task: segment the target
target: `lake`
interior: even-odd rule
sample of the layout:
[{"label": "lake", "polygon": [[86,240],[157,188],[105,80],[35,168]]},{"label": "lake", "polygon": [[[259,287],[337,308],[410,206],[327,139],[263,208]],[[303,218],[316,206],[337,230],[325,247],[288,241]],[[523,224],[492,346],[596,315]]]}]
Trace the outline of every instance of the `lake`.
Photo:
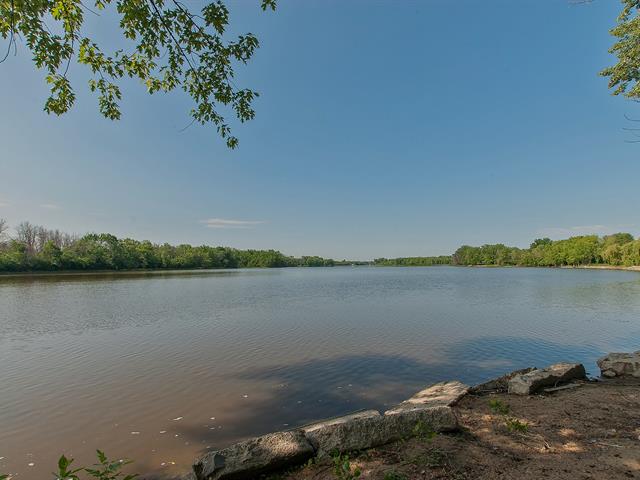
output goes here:
[{"label": "lake", "polygon": [[384,408],[404,399],[431,382],[452,379],[475,383],[517,368],[546,365],[558,361],[582,361],[590,374],[598,374],[594,360],[605,351],[640,349],[640,274],[634,272],[550,269],[434,267],[417,268],[336,267],[327,268],[215,271],[174,274],[116,274],[20,277],[0,277],[0,473],[16,473],[24,479],[48,478],[61,452],[83,463],[92,463],[94,448],[101,448],[112,458],[132,457],[136,471],[161,477],[188,470],[193,458],[208,449],[221,447],[244,437],[297,426],[310,421],[363,408]]}]

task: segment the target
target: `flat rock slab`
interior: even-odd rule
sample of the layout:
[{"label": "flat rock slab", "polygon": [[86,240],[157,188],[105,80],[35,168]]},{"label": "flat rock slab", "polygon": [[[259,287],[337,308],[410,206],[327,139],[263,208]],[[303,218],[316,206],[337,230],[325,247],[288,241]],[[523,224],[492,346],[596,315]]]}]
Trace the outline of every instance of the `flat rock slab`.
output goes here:
[{"label": "flat rock slab", "polygon": [[331,455],[335,452],[339,453],[366,449],[381,445],[389,441],[382,425],[382,417],[378,411],[374,410],[365,411],[323,421],[303,427],[302,429],[309,442],[316,451],[316,456],[322,458]]},{"label": "flat rock slab", "polygon": [[524,374],[516,375],[508,381],[508,393],[520,395],[530,395],[546,387],[554,387],[560,384],[573,380],[586,378],[586,373],[583,364],[558,363],[550,366],[544,369],[536,369]]},{"label": "flat rock slab", "polygon": [[255,478],[262,474],[296,464],[302,463],[314,455],[314,449],[301,430],[278,432],[247,440],[233,445],[225,449],[211,452],[202,457],[192,466],[197,480],[217,480],[221,479],[230,480]]},{"label": "flat rock slab", "polygon": [[382,418],[386,429],[388,431],[392,441],[403,439],[431,432],[436,433],[454,431],[458,429],[458,420],[452,408],[446,405],[434,406],[414,405],[416,406],[399,409],[394,409],[386,412]]},{"label": "flat rock slab", "polygon": [[601,371],[601,375],[605,377],[640,377],[640,350],[632,353],[611,353],[597,360],[597,364]]},{"label": "flat rock slab", "polygon": [[447,381],[434,384],[417,393],[409,399],[385,412],[385,415],[396,413],[403,410],[419,407],[453,406],[469,391],[469,387],[458,381]]},{"label": "flat rock slab", "polygon": [[423,406],[413,406],[388,415],[380,415],[376,410],[370,410],[342,417],[321,422],[303,427],[306,436],[315,449],[317,458],[325,458],[336,453],[341,453],[368,449],[413,436],[426,431],[433,432],[439,432],[455,430],[458,426],[457,419],[451,408],[446,406],[427,407]]},{"label": "flat rock slab", "polygon": [[469,393],[479,394],[491,392],[501,393],[508,391],[508,383],[513,377],[531,372],[536,369],[530,367],[514,371],[497,378],[488,381],[474,386],[469,389]]}]

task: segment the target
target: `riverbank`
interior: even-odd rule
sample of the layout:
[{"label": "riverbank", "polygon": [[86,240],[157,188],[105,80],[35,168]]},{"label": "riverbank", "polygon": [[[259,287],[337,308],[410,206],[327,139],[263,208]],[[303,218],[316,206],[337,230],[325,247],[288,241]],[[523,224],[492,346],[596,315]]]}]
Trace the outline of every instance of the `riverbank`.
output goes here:
[{"label": "riverbank", "polygon": [[640,266],[587,265],[571,266],[543,266],[491,265],[430,265],[426,266],[398,265],[378,265],[361,263],[338,263],[329,267],[314,267],[306,266],[284,267],[229,268],[191,269],[143,269],[121,270],[77,270],[43,271],[5,272],[0,272],[0,278],[7,278],[22,277],[27,278],[36,277],[81,276],[120,275],[140,276],[155,275],[191,275],[221,273],[231,273],[240,271],[253,270],[260,271],[267,270],[293,268],[297,269],[318,268],[353,267],[380,267],[384,268],[393,267],[400,267],[413,268],[418,267],[427,268],[442,267],[465,268],[485,268],[490,269],[505,268],[564,269],[614,270],[640,272]]},{"label": "riverbank", "polygon": [[[640,478],[640,379],[621,379],[580,383],[580,387],[536,396],[517,396],[504,393],[493,393],[489,395],[467,395],[453,408],[459,420],[460,430],[455,433],[446,433],[398,442],[364,452],[351,458],[349,462],[352,469],[362,471],[359,478],[375,480],[441,479],[514,479],[535,480],[542,478],[557,480],[569,478],[596,479],[617,479]],[[289,480],[314,480],[336,478],[333,460],[326,460],[277,477]],[[496,410],[492,405],[508,410],[508,416]],[[511,418],[520,423],[507,423],[506,418]]]},{"label": "riverbank", "polygon": [[172,269],[134,269],[112,270],[75,270],[41,271],[5,272],[0,272],[0,278],[27,277],[85,276],[118,275],[129,275],[133,276],[138,275],[142,276],[151,275],[191,275],[221,273],[221,274],[252,270],[258,271],[291,269],[304,269],[327,268],[360,266],[359,265],[345,264],[340,263],[330,266],[324,266],[320,267],[312,266],[268,267],[215,268]]},{"label": "riverbank", "polygon": [[632,271],[640,272],[640,266],[621,266],[598,264],[591,265],[572,265],[550,266],[538,266],[516,265],[451,265],[457,267],[482,268],[531,268],[570,269],[605,270]]},{"label": "riverbank", "polygon": [[569,269],[584,269],[605,270],[612,270],[633,271],[640,272],[640,266],[625,266],[603,265],[584,265],[580,266],[563,266],[558,268]]},{"label": "riverbank", "polygon": [[263,474],[290,466],[290,471],[266,477],[271,479],[304,480],[331,478],[342,480],[361,478],[377,480],[438,479],[519,479],[532,480],[544,477],[554,480],[569,478],[637,478],[640,473],[640,351],[632,353],[611,353],[597,361],[602,378],[589,379],[581,363],[557,363],[542,369],[532,368],[521,369],[472,387],[455,380],[432,384],[406,400],[383,412],[367,410],[245,440],[222,450],[210,451],[195,462],[192,473],[182,478],[192,480],[222,480],[259,478]]}]

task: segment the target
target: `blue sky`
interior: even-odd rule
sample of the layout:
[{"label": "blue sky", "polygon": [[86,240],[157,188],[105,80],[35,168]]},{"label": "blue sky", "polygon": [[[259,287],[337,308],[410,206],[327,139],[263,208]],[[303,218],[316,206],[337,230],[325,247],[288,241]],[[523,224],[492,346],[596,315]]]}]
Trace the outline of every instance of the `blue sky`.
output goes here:
[{"label": "blue sky", "polygon": [[[235,33],[255,32],[263,45],[250,65],[240,68],[237,83],[260,91],[256,120],[235,129],[241,143],[237,151],[228,150],[210,127],[193,126],[184,132],[191,100],[181,93],[149,97],[135,81],[124,81],[123,119],[115,123],[104,119],[97,112],[96,99],[86,91],[86,73],[77,65],[70,71],[78,97],[74,110],[61,118],[47,116],[41,109],[48,92],[41,73],[34,70],[25,46],[0,67],[0,215],[14,225],[23,219],[72,232],[102,231],[159,242],[228,245],[243,248],[275,248],[289,254],[316,254],[338,258],[448,254],[461,244],[506,243],[525,247],[534,237],[624,231],[640,234],[640,144],[627,143],[625,114],[640,118],[639,105],[610,95],[598,71],[611,63],[609,30],[618,14],[619,2],[605,0],[577,6],[563,0],[421,1],[280,1],[276,13],[262,13],[257,0],[229,3]],[[110,17],[88,18],[89,25],[109,41]]]}]

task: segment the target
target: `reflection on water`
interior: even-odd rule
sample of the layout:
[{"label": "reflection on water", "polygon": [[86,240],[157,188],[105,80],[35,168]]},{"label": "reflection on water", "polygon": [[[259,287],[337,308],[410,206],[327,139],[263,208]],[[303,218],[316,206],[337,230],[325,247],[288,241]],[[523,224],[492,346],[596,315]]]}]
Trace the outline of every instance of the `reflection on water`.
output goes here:
[{"label": "reflection on water", "polygon": [[0,378],[2,382],[0,421],[0,471],[20,474],[20,478],[45,478],[62,451],[88,463],[96,446],[107,451],[110,456],[135,458],[137,470],[160,475],[185,470],[198,453],[245,437],[363,408],[382,408],[401,400],[429,382],[457,378],[472,384],[512,369],[562,360],[584,362],[591,373],[597,373],[594,361],[603,351],[637,349],[640,333],[640,275],[633,272],[527,269],[410,268],[348,268],[300,269],[91,275],[0,278]]}]

